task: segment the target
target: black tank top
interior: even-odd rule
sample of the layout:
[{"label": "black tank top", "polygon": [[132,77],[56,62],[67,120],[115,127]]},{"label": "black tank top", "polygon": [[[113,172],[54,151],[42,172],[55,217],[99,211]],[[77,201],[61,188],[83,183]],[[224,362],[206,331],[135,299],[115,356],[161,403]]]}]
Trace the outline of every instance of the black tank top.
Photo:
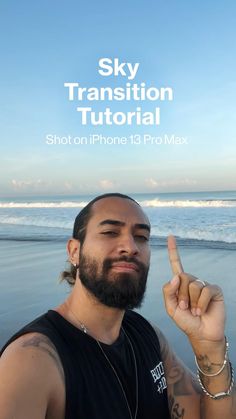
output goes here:
[{"label": "black tank top", "polygon": [[[136,402],[134,358],[132,353],[131,344],[134,351],[137,365],[138,383],[138,410],[137,419],[170,419],[168,407],[166,383],[160,352],[160,346],[156,333],[148,321],[136,312],[128,310],[125,314],[120,335],[112,345],[101,344],[102,351],[96,340],[75,327],[55,311],[50,310],[26,326],[13,336],[2,349],[0,355],[9,344],[21,335],[32,332],[37,332],[46,335],[55,345],[64,369],[66,392],[66,410],[65,419],[131,419],[126,397],[134,418]],[[122,385],[118,381],[116,373]],[[114,367],[116,374],[110,364]]]}]

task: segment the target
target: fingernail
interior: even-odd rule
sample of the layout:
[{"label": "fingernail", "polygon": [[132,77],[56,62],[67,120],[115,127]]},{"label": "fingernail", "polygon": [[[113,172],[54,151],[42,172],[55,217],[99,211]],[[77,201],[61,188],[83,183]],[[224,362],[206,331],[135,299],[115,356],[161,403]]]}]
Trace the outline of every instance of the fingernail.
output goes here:
[{"label": "fingernail", "polygon": [[201,316],[201,309],[199,308],[196,309],[196,314],[197,316]]},{"label": "fingernail", "polygon": [[192,316],[196,316],[196,308],[192,308],[191,311],[191,313],[194,315]]},{"label": "fingernail", "polygon": [[186,301],[182,300],[181,300],[179,304],[179,306],[182,310],[186,310],[188,307],[188,303]]}]

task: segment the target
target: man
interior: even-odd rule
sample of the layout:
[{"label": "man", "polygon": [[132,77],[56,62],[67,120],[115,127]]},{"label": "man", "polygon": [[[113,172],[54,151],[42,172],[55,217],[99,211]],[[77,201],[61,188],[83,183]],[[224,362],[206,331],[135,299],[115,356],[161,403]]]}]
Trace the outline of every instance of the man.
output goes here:
[{"label": "man", "polygon": [[72,286],[72,292],[63,304],[48,312],[16,334],[4,348],[0,361],[0,419],[155,419],[178,418],[191,419],[227,419],[236,418],[236,399],[232,368],[228,358],[226,341],[224,335],[225,312],[222,291],[217,287],[203,282],[183,271],[173,237],[169,237],[169,254],[174,276],[164,287],[165,308],[178,327],[186,333],[191,343],[198,367],[199,380],[177,358],[163,335],[157,328],[153,328],[143,317],[131,310],[140,306],[145,290],[150,254],[149,240],[150,224],[138,203],[129,197],[121,194],[107,194],[98,197],[85,207],[75,220],[73,238],[69,240],[67,248],[72,270],[64,276]]}]

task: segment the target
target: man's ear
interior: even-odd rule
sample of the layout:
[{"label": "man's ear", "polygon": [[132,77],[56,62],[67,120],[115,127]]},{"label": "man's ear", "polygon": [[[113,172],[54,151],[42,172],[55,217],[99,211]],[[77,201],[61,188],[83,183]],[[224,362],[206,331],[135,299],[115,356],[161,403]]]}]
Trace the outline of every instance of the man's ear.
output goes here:
[{"label": "man's ear", "polygon": [[74,265],[79,265],[79,260],[80,246],[80,242],[76,239],[72,238],[68,241],[67,246],[68,260]]}]

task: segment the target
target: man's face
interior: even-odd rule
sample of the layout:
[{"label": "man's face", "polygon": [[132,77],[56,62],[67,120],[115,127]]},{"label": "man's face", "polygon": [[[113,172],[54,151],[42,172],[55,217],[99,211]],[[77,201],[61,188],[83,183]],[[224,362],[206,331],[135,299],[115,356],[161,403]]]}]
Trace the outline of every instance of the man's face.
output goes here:
[{"label": "man's face", "polygon": [[92,215],[87,225],[85,241],[80,249],[79,264],[79,277],[82,283],[87,289],[91,293],[102,303],[107,306],[123,309],[139,307],[143,299],[145,291],[150,259],[149,237],[150,231],[149,221],[139,206],[131,200],[115,197],[101,199],[94,204],[92,210]]}]

